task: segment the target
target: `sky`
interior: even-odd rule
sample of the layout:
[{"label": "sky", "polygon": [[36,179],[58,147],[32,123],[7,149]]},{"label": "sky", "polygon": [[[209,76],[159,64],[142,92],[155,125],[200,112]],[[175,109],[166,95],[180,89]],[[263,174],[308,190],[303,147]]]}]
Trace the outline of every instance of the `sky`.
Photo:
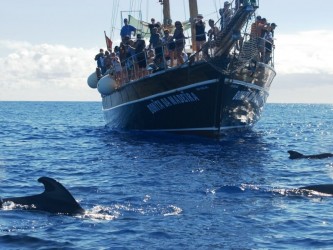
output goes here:
[{"label": "sky", "polygon": [[[158,0],[29,0],[0,0],[0,101],[100,101],[100,95],[96,89],[90,89],[87,84],[87,77],[94,71],[96,64],[94,57],[98,52],[99,48],[105,48],[104,30],[111,37],[115,45],[119,40],[119,34],[121,26],[121,19],[125,16],[127,11],[141,11],[143,21],[148,21],[153,17],[158,21],[162,21],[162,8]],[[258,14],[267,18],[268,22],[274,22],[278,25],[275,32],[275,67],[277,75],[273,82],[268,99],[269,103],[333,103],[333,48],[333,20],[332,16],[333,0],[260,0]],[[223,5],[223,0],[197,0],[199,13],[203,15],[206,21],[211,18],[217,20],[219,7]],[[189,19],[189,13],[187,0],[170,0],[172,21]]]}]

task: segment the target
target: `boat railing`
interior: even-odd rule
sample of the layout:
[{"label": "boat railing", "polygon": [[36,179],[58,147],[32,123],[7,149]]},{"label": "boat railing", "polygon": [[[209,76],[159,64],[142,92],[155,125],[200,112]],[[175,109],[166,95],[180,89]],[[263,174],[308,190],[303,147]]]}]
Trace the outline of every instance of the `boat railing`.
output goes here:
[{"label": "boat railing", "polygon": [[[142,51],[136,54],[134,54],[121,61],[122,68],[120,74],[115,74],[114,70],[111,67],[110,73],[116,81],[118,87],[160,71],[172,68],[194,60],[196,54],[186,53],[184,49],[182,53],[183,58],[183,62],[179,63],[175,57],[175,51],[168,51],[168,43],[164,43],[163,45],[152,49],[146,48]],[[231,56],[237,60],[232,64],[233,68],[229,70],[236,70],[247,65],[251,61],[261,62],[274,67],[274,44],[266,39],[258,37],[254,37],[248,33],[240,34],[241,38],[235,44]],[[215,54],[216,50],[216,41],[211,37],[206,43],[200,56],[198,61],[212,61],[216,64],[213,60],[217,55]],[[204,57],[209,54],[209,59]],[[145,68],[141,66],[145,64]]]},{"label": "boat railing", "polygon": [[260,43],[259,47],[260,53],[260,62],[262,62],[271,66],[274,67],[274,51],[275,47],[273,41],[263,38],[259,38],[259,43]]},{"label": "boat railing", "polygon": [[[116,81],[118,87],[130,82],[134,81],[151,74],[159,71],[171,68],[175,66],[181,66],[185,62],[187,62],[188,56],[183,49],[182,54],[182,60],[177,59],[175,51],[168,49],[169,45],[174,44],[176,41],[170,41],[170,42],[161,44],[161,45],[154,48],[147,48],[137,53],[128,53],[123,56],[127,58],[120,60],[121,67],[121,71],[116,75],[115,70],[112,66],[106,73],[111,74]],[[186,39],[190,39],[188,36]],[[133,50],[135,48],[130,48]]]},{"label": "boat railing", "polygon": [[274,46],[273,42],[263,38],[252,35],[246,32],[242,37],[242,39],[238,41],[235,45],[233,54],[240,65],[245,64],[250,61],[254,61],[259,62],[270,65],[272,67],[274,67]]}]

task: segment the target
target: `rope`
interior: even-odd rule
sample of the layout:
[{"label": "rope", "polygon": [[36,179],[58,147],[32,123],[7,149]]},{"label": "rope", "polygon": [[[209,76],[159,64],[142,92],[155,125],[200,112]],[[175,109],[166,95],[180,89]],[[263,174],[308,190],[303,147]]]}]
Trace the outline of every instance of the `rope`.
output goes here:
[{"label": "rope", "polygon": [[[186,9],[185,0],[183,0],[183,6],[184,10],[185,20],[187,20],[187,14]],[[190,38],[192,34],[191,35],[192,22],[191,25],[190,23],[191,27],[189,30],[186,30],[186,34],[188,38]],[[190,46],[191,42],[193,41],[190,39],[190,43],[186,46]]]},{"label": "rope", "polygon": [[111,26],[110,35],[111,41],[114,36],[115,24],[118,17],[118,13],[119,3],[120,0],[114,0],[113,2],[111,19]]},{"label": "rope", "polygon": [[219,11],[217,5],[216,0],[214,0],[215,8],[217,16],[217,19],[219,19],[219,13],[218,15]]},{"label": "rope", "polygon": [[148,20],[149,16],[149,9],[148,0],[146,0],[146,20]]},{"label": "rope", "polygon": [[186,13],[185,0],[183,0],[183,5],[185,17],[185,20],[187,20]]},{"label": "rope", "polygon": [[134,0],[130,0],[130,13],[131,13],[133,8],[133,4]]}]

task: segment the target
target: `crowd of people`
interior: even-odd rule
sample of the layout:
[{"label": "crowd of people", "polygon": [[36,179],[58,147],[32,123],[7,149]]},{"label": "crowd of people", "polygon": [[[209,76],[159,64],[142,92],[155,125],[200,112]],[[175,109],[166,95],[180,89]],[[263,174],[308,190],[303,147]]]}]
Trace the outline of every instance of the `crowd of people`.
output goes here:
[{"label": "crowd of people", "polygon": [[[145,76],[151,73],[181,64],[188,60],[188,56],[184,51],[186,38],[184,34],[183,24],[177,20],[174,25],[173,35],[168,28],[163,28],[162,25],[153,18],[148,26],[150,33],[149,44],[147,45],[141,34],[137,33],[137,29],[128,23],[128,19],[125,17],[123,27],[121,28],[120,35],[122,40],[119,46],[115,46],[113,52],[101,50],[95,57],[97,64],[97,69],[101,71],[99,75],[104,75],[108,72],[113,75],[118,87],[120,87],[122,83],[131,81]],[[196,52],[194,59],[198,61],[205,55],[209,55],[208,49],[212,49],[216,46],[215,40],[220,30],[213,19],[208,20],[209,29],[206,33],[206,26],[203,15],[199,14],[191,23],[195,31],[195,44],[194,51]],[[274,31],[276,24],[268,24],[266,19],[258,16],[256,22],[251,25],[251,37],[256,40],[260,47],[261,61],[268,63],[271,57],[271,53],[273,44]],[[255,4],[254,0],[237,0],[235,3],[235,8],[231,10],[231,5],[229,1],[224,1],[224,7],[219,10],[221,16],[220,23],[221,30],[225,29],[237,8],[245,4]],[[209,46],[204,46],[204,44],[209,44]]]},{"label": "crowd of people", "polygon": [[260,57],[260,61],[266,63],[266,64],[270,62],[272,58],[272,52],[274,45],[274,31],[277,26],[275,23],[268,23],[266,18],[262,18],[261,16],[257,16],[255,21],[251,26],[250,39],[256,43],[258,45],[259,49]]},{"label": "crowd of people", "polygon": [[[164,28],[162,33],[161,31],[162,27],[159,23],[155,23],[155,19],[151,18],[151,23],[149,24],[150,34],[149,44],[147,45],[141,34],[137,32],[136,28],[129,24],[127,18],[125,18],[120,34],[122,40],[119,46],[115,46],[112,53],[100,49],[100,52],[94,57],[97,62],[97,70],[101,72],[97,75],[101,77],[108,72],[113,75],[118,87],[120,87],[122,83],[137,79],[156,71],[182,64],[188,59],[184,50],[186,37],[185,37],[182,23],[179,21],[175,21],[175,29],[173,35],[171,35],[169,30]],[[134,35],[137,39],[131,39]]]}]

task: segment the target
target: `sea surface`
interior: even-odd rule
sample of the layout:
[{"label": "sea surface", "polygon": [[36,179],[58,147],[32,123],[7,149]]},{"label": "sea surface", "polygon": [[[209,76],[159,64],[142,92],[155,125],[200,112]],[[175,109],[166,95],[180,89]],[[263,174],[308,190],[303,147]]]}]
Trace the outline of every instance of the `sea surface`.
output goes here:
[{"label": "sea surface", "polygon": [[297,187],[314,184],[333,183],[333,158],[317,160],[311,159],[289,160],[287,150],[296,150],[307,155],[333,151],[333,105],[289,104],[268,104],[259,123],[251,131],[230,134],[220,139],[212,139],[190,136],[114,131],[105,129],[100,102],[0,102],[0,196],[4,198],[40,194],[45,188],[36,180],[42,176],[53,177],[66,187],[86,210],[85,215],[71,216],[24,210],[12,204],[4,206],[0,213],[0,249],[333,249],[333,197],[316,194],[297,193]]}]

